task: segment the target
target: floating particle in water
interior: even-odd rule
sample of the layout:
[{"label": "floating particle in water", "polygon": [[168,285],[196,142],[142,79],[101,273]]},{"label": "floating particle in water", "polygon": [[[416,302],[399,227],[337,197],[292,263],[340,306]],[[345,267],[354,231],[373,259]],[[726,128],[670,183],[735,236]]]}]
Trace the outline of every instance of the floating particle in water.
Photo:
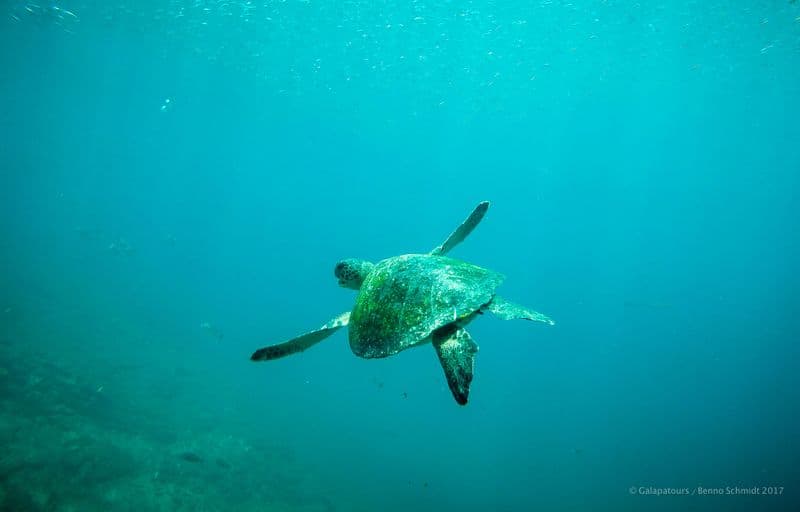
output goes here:
[{"label": "floating particle in water", "polygon": [[73,33],[72,29],[80,21],[77,15],[71,11],[60,7],[56,5],[43,6],[28,2],[22,7],[17,9],[10,13],[11,18],[16,22],[20,22],[29,20],[43,26],[57,26],[69,33]]},{"label": "floating particle in water", "polygon": [[172,101],[170,98],[166,98],[163,103],[160,107],[160,111],[162,112],[166,112],[172,109]]},{"label": "floating particle in water", "polygon": [[136,251],[131,244],[124,238],[120,238],[117,240],[112,242],[107,246],[108,250],[112,252],[120,255],[127,256],[132,254]]},{"label": "floating particle in water", "polygon": [[211,323],[206,321],[200,324],[200,328],[207,332],[216,339],[220,341],[224,339],[224,334],[218,327]]}]

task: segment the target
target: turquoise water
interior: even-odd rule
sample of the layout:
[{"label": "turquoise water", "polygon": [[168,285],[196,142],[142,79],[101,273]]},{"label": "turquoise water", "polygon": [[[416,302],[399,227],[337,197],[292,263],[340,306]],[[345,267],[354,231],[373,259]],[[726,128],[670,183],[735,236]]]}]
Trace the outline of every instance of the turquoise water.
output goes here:
[{"label": "turquoise water", "polygon": [[[800,4],[789,1],[395,1],[134,0],[34,2],[2,0],[0,8],[0,511],[263,511],[792,510],[798,503],[798,321],[798,188],[800,165]],[[248,361],[253,350],[307,332],[353,306],[355,292],[338,287],[332,269],[341,257],[380,258],[435,248],[482,199],[493,203],[480,227],[450,255],[506,274],[500,294],[553,317],[556,326],[482,316],[468,328],[480,347],[468,405],[456,405],[430,345],[374,361],[354,357],[342,332],[299,355],[258,364]],[[737,487],[759,494],[731,495]]]}]

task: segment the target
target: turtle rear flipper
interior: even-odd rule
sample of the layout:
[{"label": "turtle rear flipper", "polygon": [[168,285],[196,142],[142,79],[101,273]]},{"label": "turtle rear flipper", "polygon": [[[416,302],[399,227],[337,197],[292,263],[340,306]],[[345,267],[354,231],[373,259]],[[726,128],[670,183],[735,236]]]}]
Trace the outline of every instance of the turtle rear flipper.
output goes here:
[{"label": "turtle rear flipper", "polygon": [[475,228],[480,222],[488,209],[490,203],[487,201],[480,202],[468,217],[447,239],[443,244],[431,251],[430,255],[444,255],[465,239]]},{"label": "turtle rear flipper", "polygon": [[350,312],[346,312],[331,320],[318,329],[309,332],[285,342],[265,347],[254,352],[251,356],[251,361],[260,361],[276,359],[299,352],[301,352],[325,339],[341,328],[347,326],[350,316]]},{"label": "turtle rear flipper", "polygon": [[500,318],[506,320],[523,319],[546,323],[550,325],[554,325],[554,321],[545,315],[529,309],[509,301],[497,295],[496,294],[487,307],[488,310]]},{"label": "turtle rear flipper", "polygon": [[433,335],[432,343],[435,348],[446,377],[450,389],[455,399],[459,405],[466,405],[468,398],[470,385],[473,378],[474,358],[478,351],[478,347],[466,330],[453,324],[441,329]]}]

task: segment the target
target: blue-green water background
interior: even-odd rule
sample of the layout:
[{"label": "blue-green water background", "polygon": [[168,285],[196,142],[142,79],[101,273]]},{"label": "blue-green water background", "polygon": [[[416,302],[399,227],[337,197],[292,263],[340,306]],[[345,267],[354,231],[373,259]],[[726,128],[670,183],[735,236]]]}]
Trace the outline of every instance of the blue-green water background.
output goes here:
[{"label": "blue-green water background", "polygon": [[[800,5],[785,1],[362,1],[68,1],[40,5],[0,1],[0,507],[4,510],[489,510],[790,509],[798,497],[798,173],[800,169]],[[484,198],[494,203],[482,225],[453,255],[506,274],[502,294],[554,317],[555,327],[483,317],[470,328],[481,349],[468,407],[455,405],[430,346],[383,360],[358,360],[340,333],[302,355],[259,365],[247,361],[251,350],[313,328],[351,306],[354,294],[337,287],[332,268],[340,257],[380,258],[432,249]],[[783,496],[642,496],[638,487],[681,487],[784,486]]]}]

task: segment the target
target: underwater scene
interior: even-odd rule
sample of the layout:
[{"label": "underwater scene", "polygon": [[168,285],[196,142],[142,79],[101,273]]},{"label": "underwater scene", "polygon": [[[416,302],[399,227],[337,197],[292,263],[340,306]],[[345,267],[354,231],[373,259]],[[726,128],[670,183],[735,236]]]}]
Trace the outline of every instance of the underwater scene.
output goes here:
[{"label": "underwater scene", "polygon": [[340,0],[0,0],[0,512],[178,512],[800,510],[800,298],[800,3],[793,0]]}]

